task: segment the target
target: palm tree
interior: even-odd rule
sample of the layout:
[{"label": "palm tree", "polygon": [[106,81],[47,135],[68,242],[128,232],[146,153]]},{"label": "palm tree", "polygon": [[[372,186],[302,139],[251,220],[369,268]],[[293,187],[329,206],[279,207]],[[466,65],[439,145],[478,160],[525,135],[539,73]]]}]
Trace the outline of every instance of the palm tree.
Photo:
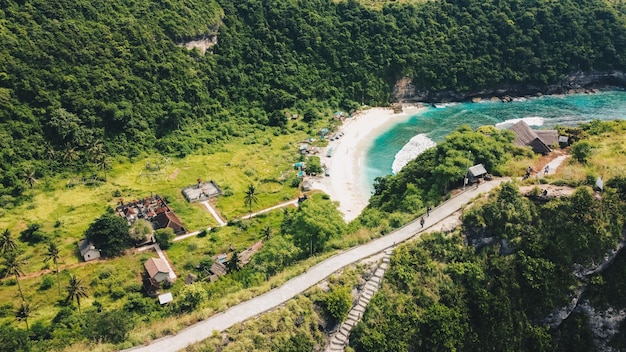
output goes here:
[{"label": "palm tree", "polygon": [[32,312],[32,311],[31,307],[29,303],[23,302],[20,306],[16,311],[15,315],[18,320],[24,320],[26,325],[27,330],[29,330],[28,318],[29,318]]},{"label": "palm tree", "polygon": [[107,169],[110,167],[111,163],[111,159],[109,158],[105,155],[104,155],[95,161],[98,168],[102,169],[104,174],[104,180],[106,183],[107,177]]},{"label": "palm tree", "polygon": [[39,182],[38,181],[35,177],[35,172],[34,170],[29,168],[26,168],[23,170],[23,174],[24,178],[28,183],[29,184],[31,189],[33,189],[35,183]]},{"label": "palm tree", "polygon": [[104,156],[107,155],[105,151],[104,146],[100,140],[96,140],[88,149],[87,151],[93,162],[95,163],[99,160]]},{"label": "palm tree", "polygon": [[17,245],[13,238],[12,237],[10,231],[6,228],[0,237],[0,254],[5,255],[10,254],[16,251],[17,249]]},{"label": "palm tree", "polygon": [[68,294],[66,301],[68,302],[76,300],[80,313],[81,309],[80,304],[80,300],[82,297],[86,298],[88,296],[86,292],[86,287],[83,285],[82,280],[78,279],[73,273],[70,277],[69,283],[66,287]]},{"label": "palm tree", "polygon": [[52,161],[56,156],[56,151],[53,146],[49,142],[45,142],[44,144],[45,154],[48,159],[48,161]]},{"label": "palm tree", "polygon": [[57,276],[58,289],[59,297],[61,294],[61,290],[59,274],[58,264],[60,257],[59,250],[55,244],[56,243],[50,242],[47,249],[47,253],[45,253],[45,257],[44,262],[49,262],[47,261],[52,260],[55,265],[56,276]]},{"label": "palm tree", "polygon": [[14,253],[6,257],[5,260],[6,271],[5,278],[11,275],[14,275],[16,279],[20,295],[23,302],[25,301],[19,280],[19,276],[22,276],[24,273],[22,268],[25,264],[25,261],[20,258]]},{"label": "palm tree", "polygon": [[251,184],[249,184],[248,187],[244,201],[244,205],[248,206],[250,211],[250,217],[252,213],[252,206],[258,202],[258,199],[256,193],[256,188]]},{"label": "palm tree", "polygon": [[62,156],[63,162],[64,162],[70,165],[73,165],[75,161],[77,161],[80,157],[78,151],[73,147],[68,144],[67,144],[64,151]]},{"label": "palm tree", "polygon": [[272,230],[270,226],[265,226],[262,230],[262,231],[264,235],[265,241],[268,241],[270,238],[272,234]]}]

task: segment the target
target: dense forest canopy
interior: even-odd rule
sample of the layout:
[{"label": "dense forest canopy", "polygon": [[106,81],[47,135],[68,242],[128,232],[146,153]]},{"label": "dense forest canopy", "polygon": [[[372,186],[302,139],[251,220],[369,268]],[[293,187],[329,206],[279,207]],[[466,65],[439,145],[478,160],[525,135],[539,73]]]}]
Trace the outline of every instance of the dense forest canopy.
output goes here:
[{"label": "dense forest canopy", "polygon": [[[574,71],[621,69],[625,65],[626,35],[623,10],[599,0],[546,2],[542,1],[431,1],[418,4],[390,4],[374,10],[355,1],[274,1],[270,0],[158,2],[74,1],[2,0],[0,8],[0,134],[2,169],[2,194],[19,197],[27,187],[23,177],[25,167],[40,177],[46,173],[91,168],[97,158],[88,152],[98,148],[111,155],[137,156],[144,151],[183,155],[228,138],[241,136],[255,129],[286,124],[283,108],[303,112],[329,108],[353,109],[361,104],[377,105],[390,103],[393,85],[400,77],[410,77],[419,91],[468,91],[516,83],[543,85]],[[205,54],[179,46],[184,41],[217,35],[217,44]]]}]

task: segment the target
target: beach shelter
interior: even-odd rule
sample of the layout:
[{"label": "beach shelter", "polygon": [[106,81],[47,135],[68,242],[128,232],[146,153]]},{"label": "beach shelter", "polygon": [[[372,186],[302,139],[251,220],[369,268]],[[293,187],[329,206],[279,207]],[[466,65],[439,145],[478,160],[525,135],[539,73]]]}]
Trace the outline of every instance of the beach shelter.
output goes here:
[{"label": "beach shelter", "polygon": [[551,152],[549,145],[553,145],[558,143],[558,132],[554,130],[550,130],[534,131],[525,121],[521,120],[509,128],[512,131],[516,134],[516,138],[513,143],[517,146],[523,147],[527,146],[531,147],[534,152],[540,154],[547,154]]},{"label": "beach shelter", "polygon": [[478,164],[473,166],[468,169],[468,173],[469,183],[473,183],[478,179],[486,175],[487,171],[483,165],[484,164]]}]

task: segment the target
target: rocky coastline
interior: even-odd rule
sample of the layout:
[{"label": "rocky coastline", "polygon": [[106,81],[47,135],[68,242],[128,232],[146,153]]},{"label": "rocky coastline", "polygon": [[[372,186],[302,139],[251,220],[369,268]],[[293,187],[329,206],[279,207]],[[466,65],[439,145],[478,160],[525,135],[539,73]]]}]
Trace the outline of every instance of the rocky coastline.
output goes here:
[{"label": "rocky coastline", "polygon": [[403,103],[413,103],[418,102],[429,103],[464,102],[468,101],[477,102],[484,100],[510,102],[515,98],[524,97],[536,97],[545,95],[566,94],[592,94],[604,89],[626,88],[626,73],[619,71],[602,71],[584,72],[580,71],[569,74],[557,83],[543,86],[528,84],[505,85],[497,88],[466,92],[447,91],[441,92],[433,92],[417,89],[410,78],[406,77],[397,81],[394,87],[393,96],[394,102]]}]

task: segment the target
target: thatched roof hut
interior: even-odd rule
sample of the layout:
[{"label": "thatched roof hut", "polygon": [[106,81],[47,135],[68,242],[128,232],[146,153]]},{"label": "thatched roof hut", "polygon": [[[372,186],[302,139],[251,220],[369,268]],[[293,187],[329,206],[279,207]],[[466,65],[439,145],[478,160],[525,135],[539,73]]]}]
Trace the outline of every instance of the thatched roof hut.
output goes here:
[{"label": "thatched roof hut", "polygon": [[559,138],[557,130],[536,130],[535,132],[539,138],[542,142],[549,146],[558,146],[559,141],[558,143]]},{"label": "thatched roof hut", "polygon": [[[514,142],[514,145],[522,147],[529,146],[532,148],[535,153],[548,154],[551,150],[547,143],[545,143],[539,135],[525,122],[521,120],[509,128],[512,131],[516,134],[516,138]],[[557,136],[558,139],[558,133]]]}]

